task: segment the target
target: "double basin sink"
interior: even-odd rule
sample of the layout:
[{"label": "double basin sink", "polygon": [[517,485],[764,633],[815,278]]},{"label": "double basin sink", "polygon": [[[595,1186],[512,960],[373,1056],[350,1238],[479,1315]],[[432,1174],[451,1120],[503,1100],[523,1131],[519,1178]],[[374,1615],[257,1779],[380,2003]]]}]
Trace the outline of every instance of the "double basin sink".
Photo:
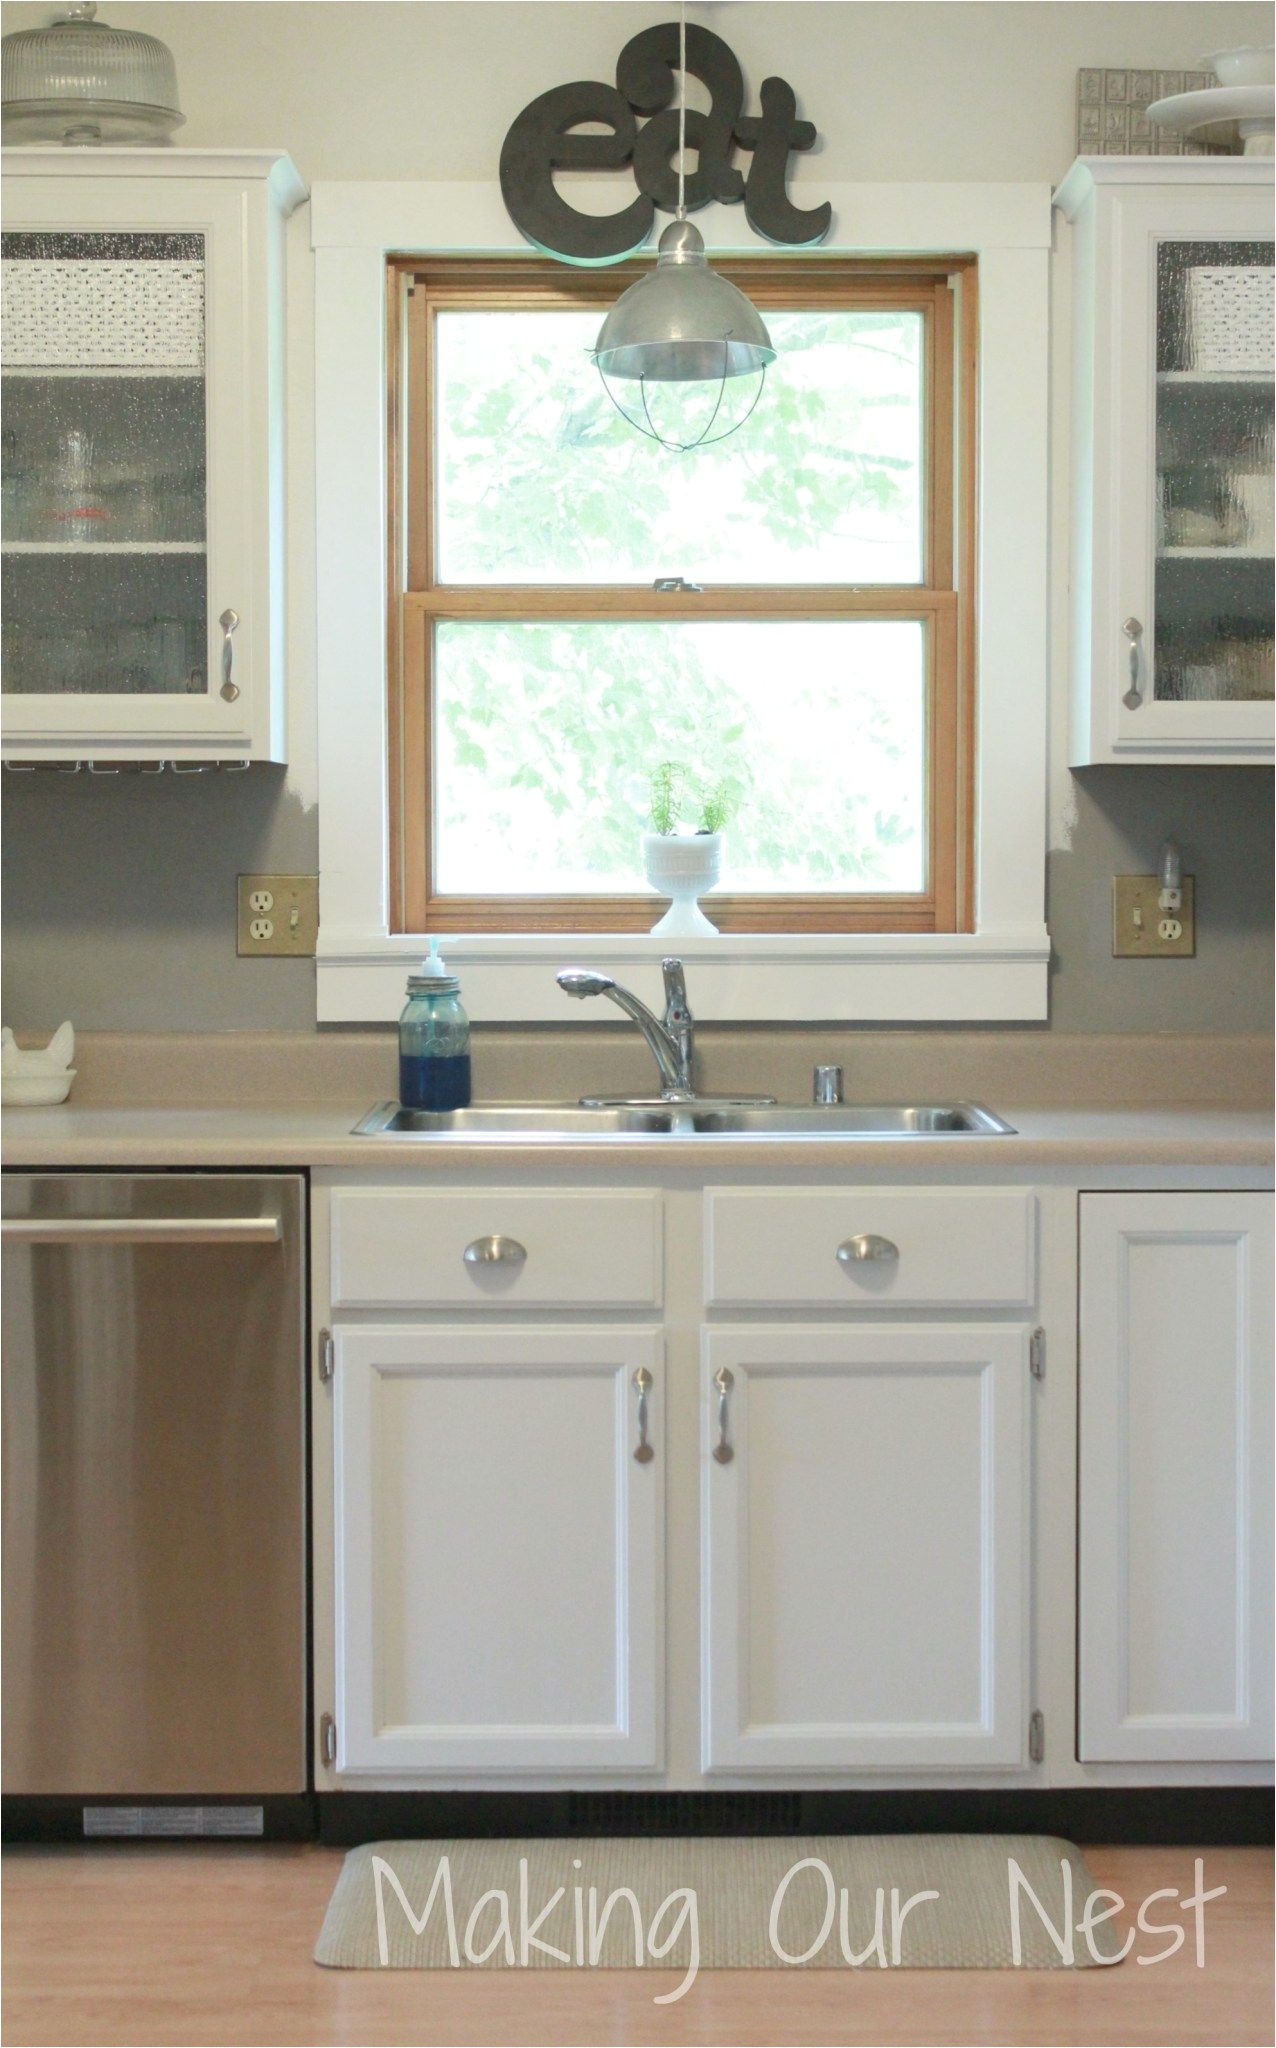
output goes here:
[{"label": "double basin sink", "polygon": [[683,1102],[658,1100],[564,1104],[490,1104],[443,1112],[408,1109],[392,1102],[380,1103],[355,1126],[355,1134],[407,1139],[435,1136],[566,1139],[640,1136],[749,1135],[781,1139],[814,1136],[901,1138],[1012,1135],[1012,1127],[981,1105],[964,1101],[921,1105],[871,1104],[761,1104],[706,1097]]}]

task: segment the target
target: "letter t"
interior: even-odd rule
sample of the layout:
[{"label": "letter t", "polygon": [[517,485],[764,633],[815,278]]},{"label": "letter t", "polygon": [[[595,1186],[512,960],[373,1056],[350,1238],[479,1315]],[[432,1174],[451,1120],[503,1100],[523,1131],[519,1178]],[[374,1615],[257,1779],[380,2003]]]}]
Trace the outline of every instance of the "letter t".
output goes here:
[{"label": "letter t", "polygon": [[745,211],[752,228],[775,244],[806,245],[821,241],[832,221],[829,201],[810,211],[794,207],[785,190],[789,152],[812,148],[817,135],[813,123],[796,120],[796,100],[788,83],[779,77],[764,79],[760,92],[762,116],[738,118],[734,133],[739,144],[753,153],[745,185]]}]

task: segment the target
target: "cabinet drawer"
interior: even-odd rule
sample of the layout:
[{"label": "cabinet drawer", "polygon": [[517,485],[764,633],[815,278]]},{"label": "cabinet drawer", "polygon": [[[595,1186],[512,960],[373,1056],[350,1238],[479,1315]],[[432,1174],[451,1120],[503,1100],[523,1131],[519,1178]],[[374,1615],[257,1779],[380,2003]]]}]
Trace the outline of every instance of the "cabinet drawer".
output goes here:
[{"label": "cabinet drawer", "polygon": [[[655,1192],[378,1189],[337,1189],[331,1203],[331,1291],[333,1307],[516,1308],[588,1305],[620,1309],[659,1307],[661,1300],[661,1197]],[[482,1261],[476,1253],[492,1239],[505,1240],[506,1259]]]},{"label": "cabinet drawer", "polygon": [[[707,1190],[705,1196],[705,1293],[709,1306],[903,1308],[1029,1309],[1035,1300],[1036,1200],[1026,1191],[849,1189],[841,1190]],[[862,1248],[882,1254],[857,1260],[850,1252],[856,1239],[879,1240]]]}]

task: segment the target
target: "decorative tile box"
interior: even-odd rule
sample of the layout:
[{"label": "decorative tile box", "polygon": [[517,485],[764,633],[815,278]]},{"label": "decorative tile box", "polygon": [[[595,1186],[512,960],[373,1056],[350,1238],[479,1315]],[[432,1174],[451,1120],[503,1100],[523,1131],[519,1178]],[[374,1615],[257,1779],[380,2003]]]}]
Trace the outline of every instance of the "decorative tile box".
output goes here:
[{"label": "decorative tile box", "polygon": [[1161,71],[1138,68],[1109,69],[1083,68],[1078,71],[1077,120],[1077,150],[1079,155],[1199,155],[1211,153],[1205,144],[1170,133],[1149,122],[1146,108],[1160,99],[1213,86],[1218,82],[1209,71]]}]

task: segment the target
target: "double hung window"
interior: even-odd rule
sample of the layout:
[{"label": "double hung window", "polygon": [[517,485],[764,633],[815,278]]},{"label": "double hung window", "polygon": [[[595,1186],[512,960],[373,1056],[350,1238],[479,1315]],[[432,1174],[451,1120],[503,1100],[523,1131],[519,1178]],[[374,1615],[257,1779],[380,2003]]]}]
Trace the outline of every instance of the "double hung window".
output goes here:
[{"label": "double hung window", "polygon": [[[725,794],[730,812],[712,918],[724,931],[947,932],[971,929],[975,264],[958,257],[897,263],[792,258],[720,265],[761,309],[778,352],[754,411],[737,433],[685,455],[652,444],[620,417],[589,358],[602,315],[638,267],[584,273],[546,262],[393,260],[390,266],[390,744],[393,928],[404,931],[647,930],[654,910],[640,855],[651,776],[666,761],[686,769],[686,823],[696,825],[703,797]],[[693,411],[717,396],[695,388],[652,395]]]}]

